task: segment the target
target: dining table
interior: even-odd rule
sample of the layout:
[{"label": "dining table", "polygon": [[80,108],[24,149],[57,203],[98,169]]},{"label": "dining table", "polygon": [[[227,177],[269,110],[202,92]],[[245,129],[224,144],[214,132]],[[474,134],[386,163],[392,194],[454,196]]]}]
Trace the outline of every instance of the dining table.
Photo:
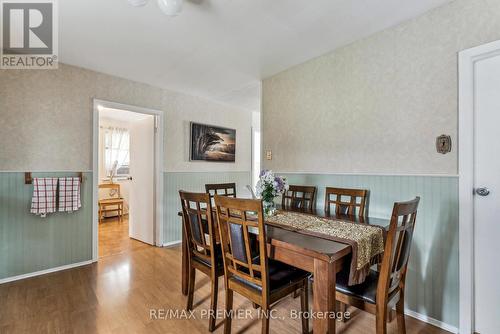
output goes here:
[{"label": "dining table", "polygon": [[[279,226],[266,224],[267,245],[269,258],[271,258],[312,273],[314,277],[312,305],[312,327],[315,334],[336,333],[336,321],[338,317],[336,307],[336,276],[345,266],[349,266],[348,258],[352,251],[351,245],[327,239],[317,235],[306,234]],[[321,210],[316,210],[309,212],[294,209],[293,211],[333,220],[378,226],[388,230],[390,223],[389,219],[355,216],[328,214]],[[188,288],[188,277],[189,273],[187,245],[183,228],[182,230],[182,294],[187,296]],[[182,218],[182,211],[177,214]],[[282,210],[278,205],[277,210]]]}]

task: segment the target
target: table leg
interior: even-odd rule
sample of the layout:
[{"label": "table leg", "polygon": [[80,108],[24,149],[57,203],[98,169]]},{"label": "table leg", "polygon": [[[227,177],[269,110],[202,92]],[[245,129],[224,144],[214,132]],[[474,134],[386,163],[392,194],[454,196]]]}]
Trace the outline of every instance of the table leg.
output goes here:
[{"label": "table leg", "polygon": [[316,259],[315,258],[314,263],[313,303],[313,311],[315,316],[313,319],[313,330],[314,334],[334,334],[336,331],[336,320],[334,316],[336,311],[335,287],[336,281],[336,272],[335,263],[330,263]]},{"label": "table leg", "polygon": [[188,293],[188,280],[189,276],[188,259],[188,255],[186,237],[185,238],[184,228],[182,228],[182,247],[181,245],[182,258],[181,281],[182,293],[185,297]]}]

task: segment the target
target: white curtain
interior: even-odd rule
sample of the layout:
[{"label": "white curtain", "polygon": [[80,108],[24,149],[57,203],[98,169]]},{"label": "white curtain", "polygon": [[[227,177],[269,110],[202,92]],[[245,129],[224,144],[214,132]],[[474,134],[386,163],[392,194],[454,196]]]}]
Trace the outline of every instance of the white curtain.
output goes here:
[{"label": "white curtain", "polygon": [[129,146],[130,138],[129,133],[127,129],[110,127],[105,129],[105,163],[106,173],[108,177],[112,175],[116,175],[116,172],[120,167],[129,165]]}]

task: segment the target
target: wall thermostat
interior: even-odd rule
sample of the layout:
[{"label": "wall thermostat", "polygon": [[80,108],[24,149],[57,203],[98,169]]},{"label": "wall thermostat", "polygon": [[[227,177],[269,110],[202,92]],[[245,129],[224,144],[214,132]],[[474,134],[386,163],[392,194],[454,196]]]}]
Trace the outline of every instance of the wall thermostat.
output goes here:
[{"label": "wall thermostat", "polygon": [[452,144],[451,140],[451,136],[443,134],[436,138],[436,148],[438,153],[445,154],[451,152]]}]

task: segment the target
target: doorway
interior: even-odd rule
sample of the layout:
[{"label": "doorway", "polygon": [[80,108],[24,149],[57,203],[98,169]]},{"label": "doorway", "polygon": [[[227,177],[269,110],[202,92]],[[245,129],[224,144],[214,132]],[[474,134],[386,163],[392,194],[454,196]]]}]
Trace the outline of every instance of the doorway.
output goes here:
[{"label": "doorway", "polygon": [[163,146],[163,116],[161,112],[143,108],[98,100],[94,100],[94,143],[93,148],[94,166],[93,170],[94,204],[93,253],[94,262],[101,257],[119,254],[154,245],[161,245],[163,180],[162,176]]},{"label": "doorway", "polygon": [[500,297],[497,281],[500,271],[497,265],[497,255],[500,251],[500,244],[496,241],[500,231],[498,222],[500,194],[500,164],[497,134],[497,126],[500,122],[500,49],[500,41],[460,52],[460,96],[459,129],[460,137],[459,160],[460,179],[459,183],[460,215],[460,333],[495,333],[500,327],[500,319],[497,315],[497,302]]},{"label": "doorway", "polygon": [[252,139],[251,137],[252,143],[251,145],[252,149],[252,189],[255,189],[256,185],[258,181],[261,170],[261,156],[262,152],[261,141],[261,111],[253,111],[252,114]]}]

